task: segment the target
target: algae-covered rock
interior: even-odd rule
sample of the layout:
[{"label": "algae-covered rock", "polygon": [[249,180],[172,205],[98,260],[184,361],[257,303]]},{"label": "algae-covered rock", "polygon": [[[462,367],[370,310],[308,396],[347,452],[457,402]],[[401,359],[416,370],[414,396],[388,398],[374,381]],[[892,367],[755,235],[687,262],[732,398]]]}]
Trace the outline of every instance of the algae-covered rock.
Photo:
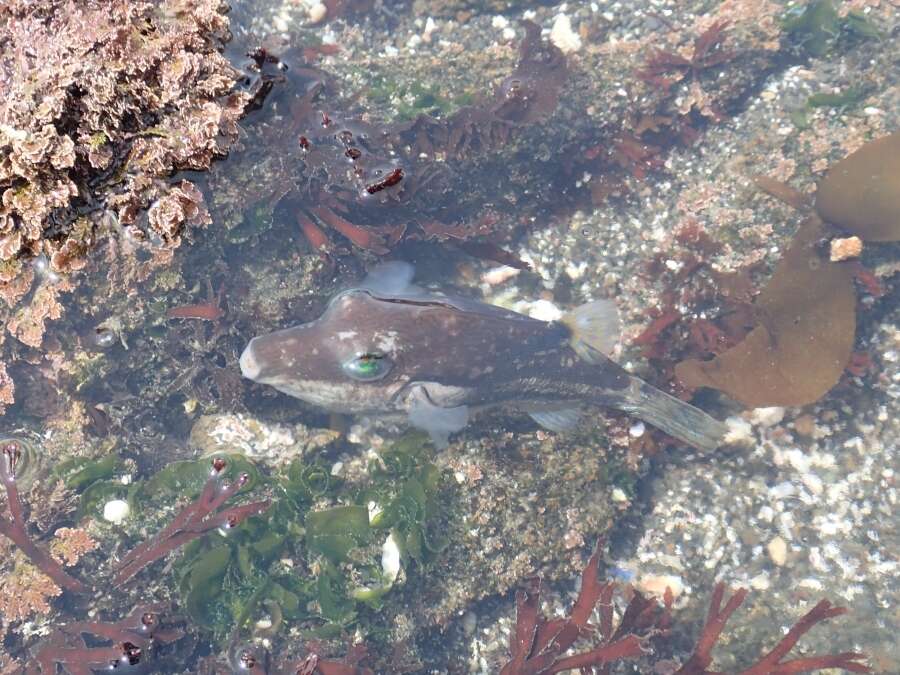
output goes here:
[{"label": "algae-covered rock", "polygon": [[872,141],[832,166],[819,186],[816,194],[815,207],[820,216],[825,220],[868,241],[894,241],[900,239],[900,131]]}]

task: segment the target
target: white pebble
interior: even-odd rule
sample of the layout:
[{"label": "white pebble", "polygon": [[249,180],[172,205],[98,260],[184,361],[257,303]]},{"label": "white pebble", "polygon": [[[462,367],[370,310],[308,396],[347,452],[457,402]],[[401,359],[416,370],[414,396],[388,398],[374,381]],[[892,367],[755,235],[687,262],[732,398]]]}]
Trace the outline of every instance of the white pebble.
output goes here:
[{"label": "white pebble", "polygon": [[318,2],[317,3],[308,8],[308,18],[310,23],[315,24],[323,22],[327,15],[327,7],[324,3]]},{"label": "white pebble", "polygon": [[400,569],[400,553],[399,548],[392,534],[386,539],[382,549],[382,570],[386,583],[391,584],[396,580]]},{"label": "white pebble", "polygon": [[564,53],[568,54],[580,50],[582,43],[580,36],[573,30],[570,18],[565,14],[558,14],[551,29],[549,36],[550,41]]},{"label": "white pebble", "polygon": [[612,501],[619,503],[624,503],[629,501],[628,497],[624,491],[617,487],[612,490],[611,497]]},{"label": "white pebble", "polygon": [[725,422],[727,429],[724,439],[724,443],[728,445],[751,446],[755,443],[750,423],[739,417],[734,416],[726,418]]},{"label": "white pebble", "polygon": [[764,427],[771,427],[781,422],[784,417],[785,411],[784,407],[765,407],[763,408],[757,408],[752,411],[751,418],[754,423]]},{"label": "white pebble", "polygon": [[637,589],[645,593],[653,595],[660,598],[664,596],[667,588],[671,590],[673,597],[677,597],[681,595],[684,590],[684,584],[681,577],[673,575],[664,575],[648,574],[642,576],[635,585]]},{"label": "white pebble", "polygon": [[766,572],[762,572],[749,580],[749,584],[752,589],[759,591],[769,590],[770,586],[770,580],[768,575]]},{"label": "white pebble", "polygon": [[422,38],[424,42],[429,43],[431,40],[432,35],[437,28],[437,24],[432,17],[428,17],[425,23],[423,31]]},{"label": "white pebble", "polygon": [[563,313],[555,304],[549,301],[541,299],[530,303],[527,312],[530,317],[543,321],[557,321],[562,317]]},{"label": "white pebble", "polygon": [[130,512],[130,507],[127,501],[117,499],[109,501],[104,504],[103,515],[104,520],[116,524],[121,524],[128,516]]},{"label": "white pebble", "polygon": [[787,545],[783,538],[776,536],[767,545],[767,551],[774,564],[778,566],[782,566],[785,564],[787,557]]}]

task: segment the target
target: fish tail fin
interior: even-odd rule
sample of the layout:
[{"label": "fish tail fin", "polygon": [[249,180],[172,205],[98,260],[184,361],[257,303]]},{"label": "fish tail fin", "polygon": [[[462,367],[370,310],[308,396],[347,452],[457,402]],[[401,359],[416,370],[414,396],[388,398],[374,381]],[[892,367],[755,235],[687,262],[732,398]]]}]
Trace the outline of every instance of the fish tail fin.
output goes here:
[{"label": "fish tail fin", "polygon": [[633,415],[675,438],[703,451],[711,452],[723,444],[728,429],[726,425],[694,406],[676,398],[633,377],[632,383],[625,398],[613,404],[616,408]]},{"label": "fish tail fin", "polygon": [[611,353],[621,333],[621,324],[616,306],[612,300],[604,299],[586,303],[565,314],[560,320],[571,332],[571,345],[578,355],[587,362],[595,363],[603,361],[600,355],[607,356]]}]

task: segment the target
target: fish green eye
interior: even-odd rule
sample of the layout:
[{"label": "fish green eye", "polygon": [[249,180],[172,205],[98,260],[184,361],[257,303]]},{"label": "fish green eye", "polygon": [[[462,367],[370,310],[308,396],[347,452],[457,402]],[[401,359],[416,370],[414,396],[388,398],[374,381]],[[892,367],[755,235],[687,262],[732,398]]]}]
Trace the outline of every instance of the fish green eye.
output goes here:
[{"label": "fish green eye", "polygon": [[355,357],[347,361],[343,365],[343,369],[345,373],[354,379],[362,381],[374,381],[382,378],[389,372],[391,365],[390,360],[380,354],[366,353]]}]

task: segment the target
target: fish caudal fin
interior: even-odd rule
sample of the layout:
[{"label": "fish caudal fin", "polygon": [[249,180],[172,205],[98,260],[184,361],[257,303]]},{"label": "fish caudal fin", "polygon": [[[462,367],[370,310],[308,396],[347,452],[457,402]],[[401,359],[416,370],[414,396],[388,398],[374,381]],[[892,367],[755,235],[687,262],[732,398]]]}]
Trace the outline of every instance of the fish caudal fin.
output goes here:
[{"label": "fish caudal fin", "polygon": [[671,436],[703,451],[713,451],[721,445],[728,429],[725,425],[694,406],[667,394],[633,377],[626,399],[612,405],[650,424]]},{"label": "fish caudal fin", "polygon": [[621,333],[621,324],[616,306],[611,300],[597,300],[582,305],[564,315],[560,321],[571,330],[571,345],[578,355],[584,360],[592,363],[601,362],[600,355],[607,356],[611,353]]}]

